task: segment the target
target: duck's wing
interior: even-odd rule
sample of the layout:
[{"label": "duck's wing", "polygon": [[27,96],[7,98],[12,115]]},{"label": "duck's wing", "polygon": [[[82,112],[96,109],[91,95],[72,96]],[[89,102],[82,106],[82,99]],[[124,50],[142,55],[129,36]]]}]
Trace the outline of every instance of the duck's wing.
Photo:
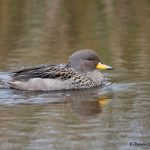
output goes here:
[{"label": "duck's wing", "polygon": [[65,80],[71,78],[74,73],[72,69],[68,67],[67,68],[65,64],[60,64],[62,65],[45,65],[33,68],[24,69],[19,71],[13,72],[13,76],[12,77],[13,81],[17,81],[15,80],[22,81],[27,81],[32,78],[44,78],[57,79],[61,79]]}]

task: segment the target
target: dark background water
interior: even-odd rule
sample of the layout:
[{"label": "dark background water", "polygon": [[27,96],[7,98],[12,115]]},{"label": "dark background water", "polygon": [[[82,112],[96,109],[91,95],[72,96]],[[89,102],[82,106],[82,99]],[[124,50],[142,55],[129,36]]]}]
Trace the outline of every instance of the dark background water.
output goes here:
[{"label": "dark background water", "polygon": [[[61,150],[81,150],[119,150],[150,149],[150,145],[144,146],[130,146],[131,142],[143,143],[150,142],[150,67],[150,0],[115,0],[75,0],[71,1],[67,0],[20,0],[0,0],[0,80],[0,150],[14,150],[18,149],[27,150],[44,150],[48,149]],[[104,72],[108,85],[102,88],[91,89],[83,91],[35,92],[20,91],[9,89],[1,80],[9,80],[9,72],[20,69],[33,66],[40,64],[63,63],[67,62],[68,56],[75,51],[83,48],[89,48],[94,50],[100,55],[101,61],[114,67],[114,71]]]}]

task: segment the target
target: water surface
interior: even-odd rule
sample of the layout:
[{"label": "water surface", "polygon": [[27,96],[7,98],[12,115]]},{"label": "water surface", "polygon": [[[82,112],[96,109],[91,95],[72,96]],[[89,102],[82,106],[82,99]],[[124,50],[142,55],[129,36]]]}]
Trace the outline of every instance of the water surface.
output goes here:
[{"label": "water surface", "polygon": [[[150,149],[150,146],[131,146],[132,142],[143,143],[150,142],[150,123],[149,119],[150,113],[150,55],[150,32],[149,28],[150,22],[150,4],[148,0],[136,1],[130,1],[126,0],[118,1],[104,0],[82,1],[54,0],[56,1],[42,0],[34,1],[0,0],[0,102],[0,150],[14,150],[18,149],[27,150],[41,150],[46,149],[63,150],[119,150]],[[47,92],[32,92],[9,89],[5,81],[9,80],[11,71],[38,65],[39,64],[66,63],[70,54],[79,49],[88,48],[95,50],[100,55],[101,61],[114,67],[113,71],[103,72],[107,84],[103,87],[86,90]]]}]

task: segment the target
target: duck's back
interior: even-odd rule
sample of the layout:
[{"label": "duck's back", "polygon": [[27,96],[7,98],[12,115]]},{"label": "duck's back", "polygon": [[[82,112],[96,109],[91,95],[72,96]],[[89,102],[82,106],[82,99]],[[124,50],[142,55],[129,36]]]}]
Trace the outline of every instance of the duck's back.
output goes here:
[{"label": "duck's back", "polygon": [[25,69],[20,71],[14,72],[11,83],[10,81],[9,83],[12,88],[14,88],[24,90],[31,90],[50,91],[58,90],[73,89],[84,89],[101,85],[102,77],[100,73],[100,72],[95,71],[87,74],[83,74],[78,72],[72,68],[70,67],[68,67],[64,64],[60,64],[62,65],[46,65],[34,68]]}]

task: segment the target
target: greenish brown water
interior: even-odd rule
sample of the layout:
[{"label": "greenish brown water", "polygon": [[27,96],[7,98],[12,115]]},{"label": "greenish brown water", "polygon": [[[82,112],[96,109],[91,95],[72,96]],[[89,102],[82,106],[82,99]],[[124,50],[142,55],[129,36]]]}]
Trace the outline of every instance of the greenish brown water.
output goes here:
[{"label": "greenish brown water", "polygon": [[[72,1],[66,0],[57,0],[53,1],[47,0],[33,0],[29,1],[23,0],[0,0],[0,98],[0,150],[91,150],[146,150],[150,149],[150,57],[150,0],[139,0],[135,1],[125,0],[120,1],[104,0],[76,0]],[[9,72],[16,70],[33,66],[40,64],[63,63],[67,62],[68,56],[75,51],[84,48],[94,49],[100,55],[101,61],[114,67],[113,71],[102,72],[106,79],[106,85],[102,88],[98,88],[86,90],[76,91],[42,92],[32,92],[13,90],[8,88],[2,81],[9,79]],[[149,143],[144,146],[131,146],[129,142],[145,143]]]}]

